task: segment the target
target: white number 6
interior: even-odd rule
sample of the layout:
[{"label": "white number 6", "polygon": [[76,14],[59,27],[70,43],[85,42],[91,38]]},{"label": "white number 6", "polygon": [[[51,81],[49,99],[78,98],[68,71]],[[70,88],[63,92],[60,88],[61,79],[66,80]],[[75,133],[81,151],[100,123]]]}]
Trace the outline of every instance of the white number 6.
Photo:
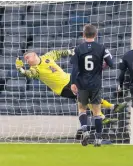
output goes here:
[{"label": "white number 6", "polygon": [[89,59],[92,59],[92,55],[89,55],[85,57],[85,69],[89,71],[93,70],[94,66],[94,63]]}]

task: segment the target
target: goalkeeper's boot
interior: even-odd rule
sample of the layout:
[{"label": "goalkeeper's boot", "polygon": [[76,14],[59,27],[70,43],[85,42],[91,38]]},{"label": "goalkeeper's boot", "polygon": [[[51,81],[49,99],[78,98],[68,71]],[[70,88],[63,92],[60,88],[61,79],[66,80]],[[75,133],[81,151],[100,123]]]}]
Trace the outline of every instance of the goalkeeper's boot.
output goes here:
[{"label": "goalkeeper's boot", "polygon": [[122,112],[124,109],[125,108],[127,107],[127,103],[122,103],[120,104],[115,104],[114,108],[114,112],[117,113],[118,112]]},{"label": "goalkeeper's boot", "polygon": [[87,146],[89,143],[88,139],[89,141],[89,135],[88,131],[87,131],[83,133],[83,136],[81,142],[82,146]]},{"label": "goalkeeper's boot", "polygon": [[104,118],[102,121],[103,126],[104,125],[113,124],[117,122],[119,120],[116,118]]},{"label": "goalkeeper's boot", "polygon": [[96,138],[94,142],[94,147],[100,147],[102,143],[102,138],[101,134],[96,134]]}]

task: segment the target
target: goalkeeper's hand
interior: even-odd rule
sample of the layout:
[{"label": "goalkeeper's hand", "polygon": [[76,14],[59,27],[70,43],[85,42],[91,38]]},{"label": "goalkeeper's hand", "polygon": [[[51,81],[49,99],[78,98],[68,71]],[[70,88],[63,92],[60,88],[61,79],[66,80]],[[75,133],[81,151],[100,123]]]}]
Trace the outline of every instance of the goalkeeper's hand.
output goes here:
[{"label": "goalkeeper's hand", "polygon": [[75,49],[71,49],[67,50],[69,54],[73,56],[75,54],[75,50],[74,52]]},{"label": "goalkeeper's hand", "polygon": [[16,62],[15,64],[17,69],[19,69],[23,67],[24,66],[23,61],[18,58],[17,57]]},{"label": "goalkeeper's hand", "polygon": [[23,69],[24,63],[23,65],[23,61],[18,58],[16,60],[15,66],[16,64],[17,71],[18,69],[20,73],[25,74],[25,70]]}]

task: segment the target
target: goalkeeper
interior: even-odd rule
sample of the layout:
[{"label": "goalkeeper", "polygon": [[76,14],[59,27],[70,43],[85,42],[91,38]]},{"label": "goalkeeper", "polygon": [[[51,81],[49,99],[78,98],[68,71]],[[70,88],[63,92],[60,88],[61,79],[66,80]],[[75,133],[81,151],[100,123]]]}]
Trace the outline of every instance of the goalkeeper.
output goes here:
[{"label": "goalkeeper", "polygon": [[[38,56],[35,52],[27,52],[24,54],[24,58],[27,63],[29,64],[30,68],[29,70],[25,70],[23,65],[23,61],[18,58],[16,60],[16,67],[20,73],[30,78],[38,79],[48,86],[54,93],[58,95],[63,97],[75,99],[77,98],[73,93],[71,90],[70,85],[70,74],[69,74],[65,72],[57,65],[55,61],[59,59],[63,56],[64,57],[69,55],[73,55],[74,51],[73,49],[71,50],[64,50],[60,51],[54,50],[56,51],[51,51],[42,56]],[[110,103],[105,100],[102,99],[101,103],[103,108],[114,109],[114,112],[118,112],[120,111],[126,106],[124,102],[124,104],[117,104],[115,105]],[[109,123],[116,122],[116,119],[105,118],[101,111],[101,114],[103,118],[103,124],[107,124]],[[91,111],[91,105],[87,105],[90,109]]]}]

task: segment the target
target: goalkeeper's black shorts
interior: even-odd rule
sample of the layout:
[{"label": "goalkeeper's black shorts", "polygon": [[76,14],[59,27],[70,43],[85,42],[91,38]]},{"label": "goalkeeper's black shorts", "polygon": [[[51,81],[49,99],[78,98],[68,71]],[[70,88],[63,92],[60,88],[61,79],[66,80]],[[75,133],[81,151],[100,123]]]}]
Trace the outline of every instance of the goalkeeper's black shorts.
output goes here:
[{"label": "goalkeeper's black shorts", "polygon": [[71,86],[70,81],[63,89],[61,95],[60,96],[73,99],[77,99],[77,95],[76,97],[71,90]]}]

